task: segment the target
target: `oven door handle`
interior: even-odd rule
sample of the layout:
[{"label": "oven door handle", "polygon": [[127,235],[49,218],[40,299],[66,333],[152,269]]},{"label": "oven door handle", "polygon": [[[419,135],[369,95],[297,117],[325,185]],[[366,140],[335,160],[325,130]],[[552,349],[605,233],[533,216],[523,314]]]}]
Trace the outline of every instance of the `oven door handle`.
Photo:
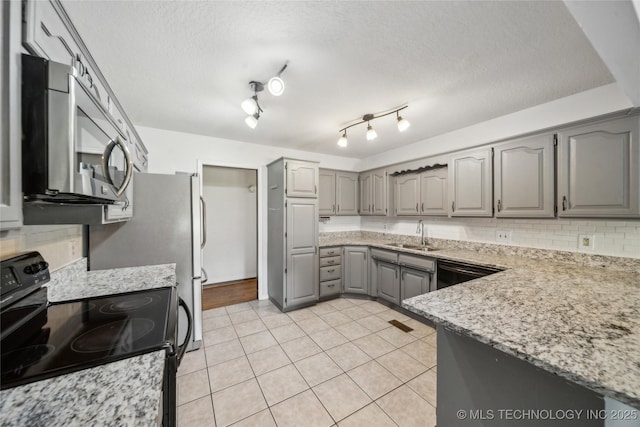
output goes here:
[{"label": "oven door handle", "polygon": [[185,340],[182,345],[178,347],[177,352],[177,362],[178,366],[179,366],[184,355],[186,351],[187,346],[190,340],[192,329],[192,316],[190,311],[185,301],[181,298],[179,298],[179,305],[185,310],[187,317],[188,323],[187,332]]}]

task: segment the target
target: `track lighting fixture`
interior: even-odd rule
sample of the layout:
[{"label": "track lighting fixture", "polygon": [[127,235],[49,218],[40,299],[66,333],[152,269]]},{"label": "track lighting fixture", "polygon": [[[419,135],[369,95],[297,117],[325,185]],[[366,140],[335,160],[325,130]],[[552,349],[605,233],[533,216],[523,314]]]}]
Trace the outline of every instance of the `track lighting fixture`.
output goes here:
[{"label": "track lighting fixture", "polygon": [[[251,81],[249,84],[254,93],[252,97],[245,99],[241,104],[242,110],[249,116],[245,118],[245,122],[250,128],[254,129],[257,125],[260,115],[263,111],[258,100],[258,92],[264,91],[265,83],[257,81]],[[281,75],[288,66],[288,60],[277,74],[267,81],[266,85],[270,93],[275,96],[279,96],[283,94],[285,87],[284,81],[282,80]]]},{"label": "track lighting fixture", "polygon": [[371,141],[376,139],[378,135],[371,125],[370,121],[395,113],[397,116],[397,124],[399,132],[403,132],[410,127],[410,122],[400,116],[399,112],[409,106],[406,105],[397,109],[376,115],[374,114],[365,114],[361,120],[346,127],[340,130],[342,134],[338,141],[338,146],[342,147],[346,147],[348,143],[347,139],[346,130],[352,127],[363,123],[367,123],[366,140]]}]

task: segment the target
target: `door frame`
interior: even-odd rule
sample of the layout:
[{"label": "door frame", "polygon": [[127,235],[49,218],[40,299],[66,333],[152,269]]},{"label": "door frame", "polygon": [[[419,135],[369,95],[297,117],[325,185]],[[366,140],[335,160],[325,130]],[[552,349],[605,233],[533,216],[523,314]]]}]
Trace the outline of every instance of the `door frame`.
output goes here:
[{"label": "door frame", "polygon": [[257,172],[257,186],[258,191],[257,198],[257,269],[258,291],[258,299],[262,300],[268,299],[267,266],[266,260],[267,246],[267,240],[266,236],[267,224],[266,225],[267,215],[264,211],[267,205],[266,195],[267,196],[266,166],[254,163],[241,163],[217,161],[208,161],[204,162],[198,158],[197,165],[198,175],[200,179],[200,194],[202,197],[203,179],[203,170],[204,166],[221,167],[254,170]]}]

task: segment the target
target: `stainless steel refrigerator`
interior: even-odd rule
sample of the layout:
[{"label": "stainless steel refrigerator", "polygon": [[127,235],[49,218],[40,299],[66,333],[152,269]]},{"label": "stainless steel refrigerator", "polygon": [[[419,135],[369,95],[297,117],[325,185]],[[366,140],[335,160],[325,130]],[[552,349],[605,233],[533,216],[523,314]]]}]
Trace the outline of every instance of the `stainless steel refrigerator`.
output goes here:
[{"label": "stainless steel refrigerator", "polygon": [[[171,263],[176,263],[176,277],[179,295],[188,305],[193,317],[193,326],[188,349],[193,350],[199,348],[202,342],[202,327],[201,250],[206,240],[202,211],[199,176],[180,172],[174,175],[138,173],[133,178],[133,218],[124,223],[90,226],[88,236],[89,269],[94,270]],[[186,314],[181,311],[179,321],[180,343],[186,338],[187,324]]]}]

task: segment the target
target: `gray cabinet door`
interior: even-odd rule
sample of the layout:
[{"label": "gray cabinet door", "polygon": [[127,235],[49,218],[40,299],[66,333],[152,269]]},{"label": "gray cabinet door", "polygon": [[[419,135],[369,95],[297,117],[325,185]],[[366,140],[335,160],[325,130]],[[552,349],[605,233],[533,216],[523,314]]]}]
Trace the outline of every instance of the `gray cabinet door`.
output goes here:
[{"label": "gray cabinet door", "polygon": [[377,261],[376,275],[378,290],[378,296],[396,304],[400,304],[400,297],[399,274],[400,266],[383,262]]},{"label": "gray cabinet door", "polygon": [[412,215],[419,215],[420,201],[420,174],[408,174],[396,177],[395,182],[395,211],[397,216]]},{"label": "gray cabinet door", "polygon": [[286,183],[285,192],[287,197],[307,197],[316,198],[317,194],[319,177],[319,172],[317,164],[303,161],[285,160],[286,178]]},{"label": "gray cabinet door", "polygon": [[421,173],[420,176],[420,214],[425,215],[446,216],[448,213],[448,199],[447,176],[447,168],[441,168]]},{"label": "gray cabinet door", "polygon": [[318,196],[319,200],[319,215],[335,215],[336,211],[336,195],[335,191],[336,187],[336,173],[331,171],[319,170],[319,192]]},{"label": "gray cabinet door", "polygon": [[350,247],[348,246],[344,248],[343,262],[344,262],[343,274],[344,292],[362,294],[368,294],[369,289],[368,270],[368,247]]},{"label": "gray cabinet door", "polygon": [[372,189],[372,181],[373,181],[371,173],[368,173],[360,175],[360,215],[371,215],[372,209],[371,205],[372,205],[371,195]]},{"label": "gray cabinet door", "polygon": [[494,146],[494,183],[495,217],[554,217],[554,157],[553,134],[544,134]]},{"label": "gray cabinet door", "polygon": [[21,115],[20,98],[21,94],[20,75],[21,31],[21,2],[1,2],[0,7],[0,32],[2,39],[0,50],[0,112],[0,168],[2,175],[0,182],[0,230],[22,227],[22,196],[21,173]]},{"label": "gray cabinet door", "polygon": [[450,157],[448,167],[449,172],[448,176],[449,184],[450,210],[451,216],[491,217],[493,213],[492,194],[492,151],[489,147],[484,149],[466,151],[454,154]]},{"label": "gray cabinet door", "polygon": [[386,170],[372,171],[372,183],[371,188],[372,207],[371,214],[381,216],[387,215],[387,174]]},{"label": "gray cabinet door", "polygon": [[640,118],[633,117],[564,130],[558,133],[558,187],[557,196],[558,212],[560,217],[637,217],[639,213],[639,176],[638,172],[639,154],[638,139],[640,135]]},{"label": "gray cabinet door", "polygon": [[310,199],[293,199],[289,198],[286,202],[286,230],[286,251],[287,255],[286,272],[286,290],[285,307],[300,305],[318,300],[318,278],[319,272],[317,248],[318,236],[318,222],[317,201]]},{"label": "gray cabinet door", "polygon": [[359,200],[358,193],[358,174],[354,173],[336,172],[336,215],[358,215]]},{"label": "gray cabinet door", "polygon": [[401,291],[400,300],[402,301],[409,298],[429,292],[431,273],[423,271],[405,268],[402,268],[401,275]]}]

